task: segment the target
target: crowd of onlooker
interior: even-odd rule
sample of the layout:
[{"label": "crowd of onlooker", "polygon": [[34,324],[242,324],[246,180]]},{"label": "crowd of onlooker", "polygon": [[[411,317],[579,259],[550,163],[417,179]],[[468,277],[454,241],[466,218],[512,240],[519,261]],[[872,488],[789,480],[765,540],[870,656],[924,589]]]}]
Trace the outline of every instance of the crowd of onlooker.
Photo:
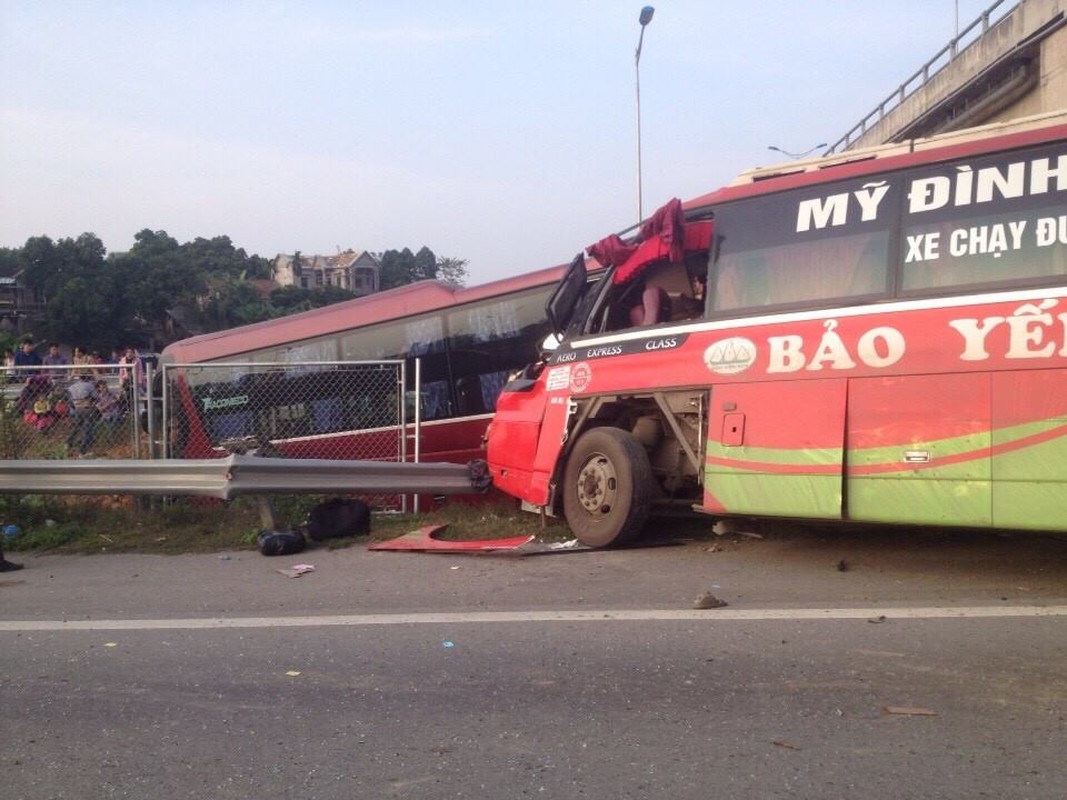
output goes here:
[{"label": "crowd of onlooker", "polygon": [[[61,422],[66,422],[68,456],[76,458],[86,457],[102,431],[114,431],[130,411],[133,383],[139,376],[139,361],[137,351],[131,347],[112,353],[113,362],[104,362],[98,353],[74,346],[70,361],[62,353],[58,343],[49,343],[45,356],[39,354],[32,338],[24,338],[16,352],[5,351],[1,376],[4,384],[22,384],[15,402],[15,409],[25,423],[40,431],[48,431]],[[117,382],[117,391],[111,388]]]}]

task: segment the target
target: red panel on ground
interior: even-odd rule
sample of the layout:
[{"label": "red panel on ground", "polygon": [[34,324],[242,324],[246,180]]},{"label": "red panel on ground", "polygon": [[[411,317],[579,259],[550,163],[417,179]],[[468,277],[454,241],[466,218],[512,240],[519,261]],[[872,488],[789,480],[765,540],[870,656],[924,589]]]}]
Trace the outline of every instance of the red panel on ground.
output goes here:
[{"label": "red panel on ground", "polygon": [[486,540],[456,541],[447,541],[435,538],[446,529],[448,525],[430,525],[391,540],[375,543],[368,546],[368,550],[421,551],[452,553],[503,550],[515,549],[534,540],[534,535]]}]

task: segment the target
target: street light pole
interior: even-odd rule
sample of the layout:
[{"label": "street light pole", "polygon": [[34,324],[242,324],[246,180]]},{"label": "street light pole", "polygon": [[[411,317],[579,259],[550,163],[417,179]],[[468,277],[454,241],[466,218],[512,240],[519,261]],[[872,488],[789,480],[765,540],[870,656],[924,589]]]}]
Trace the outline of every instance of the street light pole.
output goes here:
[{"label": "street light pole", "polygon": [[653,6],[646,6],[641,9],[639,20],[641,28],[639,39],[635,53],[636,105],[637,161],[638,216],[637,223],[639,227],[643,219],[641,146],[641,119],[640,96],[640,78],[639,65],[645,29],[653,17],[654,11]]}]

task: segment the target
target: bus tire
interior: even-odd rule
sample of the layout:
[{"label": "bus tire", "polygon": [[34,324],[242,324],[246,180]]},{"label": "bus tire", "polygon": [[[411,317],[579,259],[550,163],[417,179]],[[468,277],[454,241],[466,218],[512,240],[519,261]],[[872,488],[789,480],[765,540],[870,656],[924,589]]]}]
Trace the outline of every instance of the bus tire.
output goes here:
[{"label": "bus tire", "polygon": [[648,518],[655,487],[650,463],[644,447],[628,432],[615,428],[603,427],[592,429],[580,437],[568,459],[564,474],[563,504],[565,517],[573,533],[580,542],[590,547],[604,547],[624,545],[634,540],[642,530]]}]

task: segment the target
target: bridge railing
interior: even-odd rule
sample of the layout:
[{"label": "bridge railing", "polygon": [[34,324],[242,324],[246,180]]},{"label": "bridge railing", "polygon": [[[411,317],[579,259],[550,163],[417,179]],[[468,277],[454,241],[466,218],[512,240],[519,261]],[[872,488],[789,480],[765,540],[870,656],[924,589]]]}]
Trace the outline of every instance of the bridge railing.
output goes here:
[{"label": "bridge railing", "polygon": [[943,48],[903,82],[889,95],[845,134],[824,151],[822,155],[829,155],[845,150],[871,127],[881,122],[890,111],[899,106],[910,96],[920,89],[938,73],[947,66],[965,49],[987,32],[993,24],[1007,14],[1008,9],[995,18],[994,13],[1007,0],[997,0],[990,7],[946,44]]}]

